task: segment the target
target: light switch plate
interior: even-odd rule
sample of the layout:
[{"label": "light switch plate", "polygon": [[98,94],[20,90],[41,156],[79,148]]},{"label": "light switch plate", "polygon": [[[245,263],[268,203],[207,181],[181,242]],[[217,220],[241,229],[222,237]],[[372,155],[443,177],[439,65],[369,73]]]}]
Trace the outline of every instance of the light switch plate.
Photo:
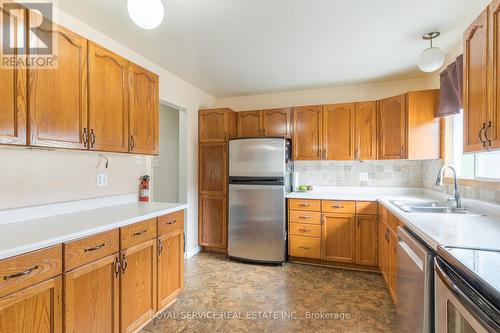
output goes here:
[{"label": "light switch plate", "polygon": [[108,174],[104,173],[100,173],[102,174],[97,174],[96,181],[97,186],[100,187],[107,186],[108,184]]},{"label": "light switch plate", "polygon": [[368,173],[366,172],[360,172],[359,175],[359,180],[362,181],[367,181],[369,180]]}]

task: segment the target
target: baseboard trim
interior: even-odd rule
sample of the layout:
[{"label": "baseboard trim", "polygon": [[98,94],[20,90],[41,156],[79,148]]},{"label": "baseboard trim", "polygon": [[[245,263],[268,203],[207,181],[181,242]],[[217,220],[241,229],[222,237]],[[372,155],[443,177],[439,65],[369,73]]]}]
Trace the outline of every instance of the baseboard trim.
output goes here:
[{"label": "baseboard trim", "polygon": [[191,249],[186,252],[185,251],[184,258],[187,259],[188,259],[194,256],[200,252],[202,250],[200,246],[196,246],[195,248]]}]

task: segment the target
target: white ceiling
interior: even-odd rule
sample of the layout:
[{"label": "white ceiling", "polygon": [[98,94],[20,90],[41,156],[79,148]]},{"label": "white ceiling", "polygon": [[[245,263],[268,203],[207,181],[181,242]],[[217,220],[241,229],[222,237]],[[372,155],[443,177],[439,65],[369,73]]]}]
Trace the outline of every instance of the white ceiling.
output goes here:
[{"label": "white ceiling", "polygon": [[162,0],[166,8],[166,18],[157,30],[143,30],[133,24],[127,15],[126,0],[57,0],[57,6],[182,78],[216,97],[221,97],[388,80],[420,76],[416,66],[417,56],[429,45],[420,38],[425,33],[438,30],[443,34],[435,43],[448,53],[457,46],[466,27],[488,4],[489,0],[202,0]]}]

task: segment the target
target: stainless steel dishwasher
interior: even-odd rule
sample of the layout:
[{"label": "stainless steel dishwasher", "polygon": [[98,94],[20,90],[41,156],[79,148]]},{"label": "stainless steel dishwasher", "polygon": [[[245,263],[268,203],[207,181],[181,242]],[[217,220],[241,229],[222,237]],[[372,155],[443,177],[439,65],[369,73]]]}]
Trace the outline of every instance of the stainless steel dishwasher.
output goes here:
[{"label": "stainless steel dishwasher", "polygon": [[434,295],[433,272],[433,263],[434,253],[429,249],[412,234],[407,230],[398,226],[397,267],[397,331],[411,333],[430,333],[434,331]]}]

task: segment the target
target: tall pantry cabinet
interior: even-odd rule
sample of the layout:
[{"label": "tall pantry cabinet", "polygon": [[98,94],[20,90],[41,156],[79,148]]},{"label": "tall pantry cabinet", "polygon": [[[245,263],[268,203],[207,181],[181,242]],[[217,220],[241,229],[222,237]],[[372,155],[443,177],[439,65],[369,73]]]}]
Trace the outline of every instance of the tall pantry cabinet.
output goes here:
[{"label": "tall pantry cabinet", "polygon": [[210,110],[201,110],[199,113],[199,193],[199,244],[205,248],[218,249],[224,251],[227,247],[227,209],[228,203],[227,190],[228,186],[227,182],[228,176],[228,140],[236,135],[236,115],[231,109],[212,109]]}]

